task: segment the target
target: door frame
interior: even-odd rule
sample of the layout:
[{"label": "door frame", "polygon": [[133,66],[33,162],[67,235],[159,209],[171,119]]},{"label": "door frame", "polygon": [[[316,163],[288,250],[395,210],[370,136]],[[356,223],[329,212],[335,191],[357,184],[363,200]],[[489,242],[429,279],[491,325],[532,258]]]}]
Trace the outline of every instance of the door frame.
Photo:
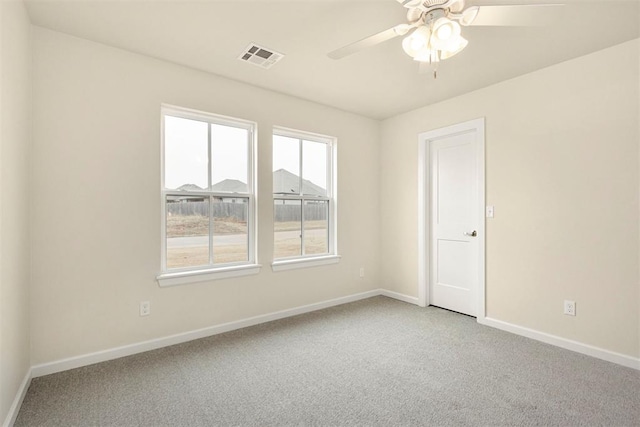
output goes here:
[{"label": "door frame", "polygon": [[478,267],[477,314],[478,322],[485,318],[486,295],[485,288],[485,117],[421,133],[418,136],[418,301],[420,306],[425,307],[430,305],[430,295],[431,255],[430,251],[431,235],[430,224],[431,190],[430,144],[434,141],[451,136],[471,132],[475,133],[477,146],[478,205],[475,210],[478,227],[478,249],[479,254]]}]

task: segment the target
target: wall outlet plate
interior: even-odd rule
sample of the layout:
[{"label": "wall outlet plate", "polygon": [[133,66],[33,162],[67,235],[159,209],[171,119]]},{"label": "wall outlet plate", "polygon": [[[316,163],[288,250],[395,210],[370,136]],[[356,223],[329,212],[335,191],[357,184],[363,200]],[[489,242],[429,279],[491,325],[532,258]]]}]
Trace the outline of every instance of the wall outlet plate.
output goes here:
[{"label": "wall outlet plate", "polygon": [[150,315],[150,301],[142,301],[141,303],[140,301],[139,312],[140,316],[146,316]]},{"label": "wall outlet plate", "polygon": [[565,300],[564,303],[564,314],[566,315],[575,316],[576,314],[576,305],[575,301]]}]

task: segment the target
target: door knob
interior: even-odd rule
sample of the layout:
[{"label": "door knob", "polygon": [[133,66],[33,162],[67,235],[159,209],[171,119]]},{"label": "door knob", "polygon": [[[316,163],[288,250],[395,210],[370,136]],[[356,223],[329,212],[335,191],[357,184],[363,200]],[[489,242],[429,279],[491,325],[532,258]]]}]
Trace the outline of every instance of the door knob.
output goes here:
[{"label": "door knob", "polygon": [[474,231],[473,231],[469,233],[470,232],[466,232],[462,233],[466,236],[475,237],[477,236],[477,233],[475,229]]}]

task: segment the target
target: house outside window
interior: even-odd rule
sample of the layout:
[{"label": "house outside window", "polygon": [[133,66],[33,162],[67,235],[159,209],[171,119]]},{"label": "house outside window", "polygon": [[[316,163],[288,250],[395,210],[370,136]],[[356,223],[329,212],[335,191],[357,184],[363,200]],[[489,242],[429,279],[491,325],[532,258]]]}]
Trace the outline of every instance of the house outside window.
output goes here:
[{"label": "house outside window", "polygon": [[256,126],[251,122],[173,106],[162,106],[162,272],[158,279],[161,284],[180,284],[184,282],[204,280],[221,277],[255,273],[256,262],[255,203],[255,157],[254,153]]},{"label": "house outside window", "polygon": [[273,188],[274,210],[274,267],[318,259],[337,261],[336,196],[336,177],[335,138],[276,127],[273,134]]}]

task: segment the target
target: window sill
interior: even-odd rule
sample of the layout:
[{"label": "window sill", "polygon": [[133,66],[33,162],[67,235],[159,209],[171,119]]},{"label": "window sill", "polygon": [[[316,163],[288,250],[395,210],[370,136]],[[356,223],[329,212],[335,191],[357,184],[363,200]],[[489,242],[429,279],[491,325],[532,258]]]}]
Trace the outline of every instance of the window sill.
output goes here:
[{"label": "window sill", "polygon": [[258,264],[250,264],[248,265],[222,267],[213,269],[179,272],[161,274],[156,278],[160,287],[166,287],[192,283],[214,280],[258,274],[262,266]]},{"label": "window sill", "polygon": [[337,255],[327,255],[323,256],[306,258],[299,258],[295,259],[274,261],[272,264],[272,268],[273,272],[312,267],[339,263],[341,256]]}]

